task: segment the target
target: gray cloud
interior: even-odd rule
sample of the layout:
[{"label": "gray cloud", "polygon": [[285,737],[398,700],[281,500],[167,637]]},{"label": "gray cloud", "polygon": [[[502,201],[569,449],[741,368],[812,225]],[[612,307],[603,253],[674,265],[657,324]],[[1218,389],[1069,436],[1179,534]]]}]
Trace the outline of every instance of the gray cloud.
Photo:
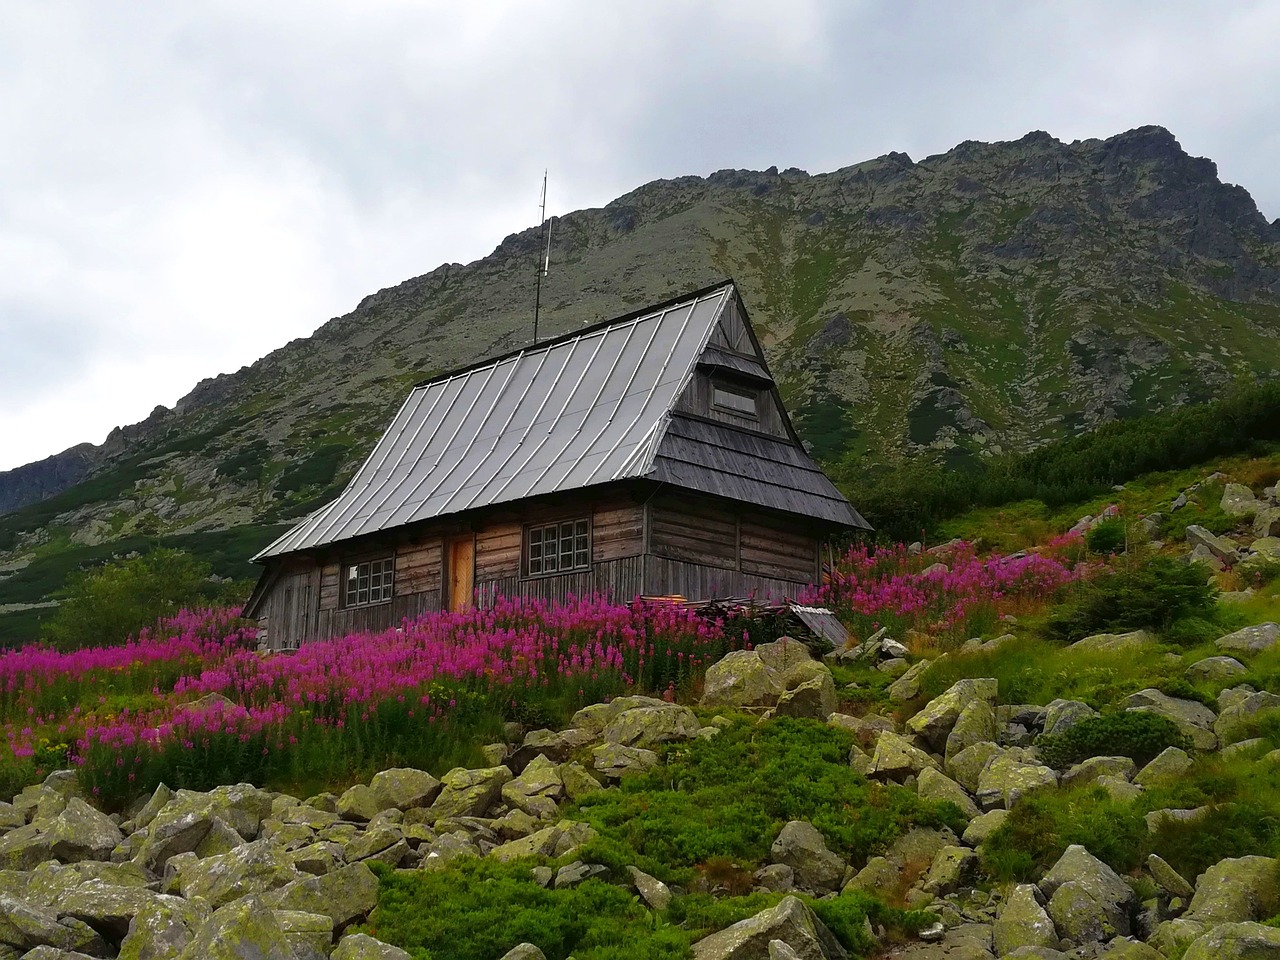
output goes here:
[{"label": "gray cloud", "polygon": [[1280,11],[1274,3],[1048,3],[730,2],[420,4],[403,2],[49,4],[0,2],[0,343],[0,470],[143,418],[157,402],[172,403],[200,378],[236,368],[353,306],[364,294],[445,262],[471,260],[535,220],[540,171],[552,170],[551,202],[556,211],[599,205],[648,180],[733,167],[798,166],[817,173],[899,149],[919,158],[968,139],[1013,139],[1038,128],[1064,139],[1106,136],[1146,122],[1168,125],[1190,152],[1217,160],[1223,178],[1246,186],[1269,217],[1280,216],[1280,59],[1273,56]]}]

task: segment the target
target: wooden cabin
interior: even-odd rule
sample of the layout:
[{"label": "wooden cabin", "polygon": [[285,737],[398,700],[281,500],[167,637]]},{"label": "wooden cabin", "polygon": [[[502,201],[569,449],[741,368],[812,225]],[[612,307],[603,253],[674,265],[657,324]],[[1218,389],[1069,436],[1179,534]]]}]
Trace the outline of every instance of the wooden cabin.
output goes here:
[{"label": "wooden cabin", "polygon": [[260,621],[267,646],[276,649],[359,630],[383,629],[428,611],[486,605],[501,596],[563,597],[601,593],[628,600],[638,595],[680,595],[689,599],[793,596],[821,575],[821,543],[832,534],[869,526],[806,453],[792,426],[735,287],[725,283],[426,381],[416,386],[368,458],[339,498],[312,514],[254,558],[266,566],[246,612]]}]

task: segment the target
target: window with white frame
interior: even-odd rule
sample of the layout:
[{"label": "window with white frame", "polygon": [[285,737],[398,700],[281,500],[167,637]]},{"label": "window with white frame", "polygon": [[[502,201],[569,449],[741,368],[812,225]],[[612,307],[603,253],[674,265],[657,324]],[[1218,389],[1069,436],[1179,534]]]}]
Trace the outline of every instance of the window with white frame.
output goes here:
[{"label": "window with white frame", "polygon": [[353,607],[371,605],[391,600],[393,595],[394,579],[394,556],[346,564],[343,594],[343,607]]},{"label": "window with white frame", "polygon": [[590,521],[586,519],[574,519],[552,523],[527,526],[525,534],[525,570],[528,575],[535,576],[589,569],[591,560],[590,535]]}]

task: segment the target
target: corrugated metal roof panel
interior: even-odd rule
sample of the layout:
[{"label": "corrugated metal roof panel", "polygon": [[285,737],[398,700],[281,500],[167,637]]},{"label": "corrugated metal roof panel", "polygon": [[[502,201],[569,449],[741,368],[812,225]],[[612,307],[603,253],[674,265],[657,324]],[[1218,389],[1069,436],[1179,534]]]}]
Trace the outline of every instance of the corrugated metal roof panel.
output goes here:
[{"label": "corrugated metal roof panel", "polygon": [[729,284],[644,314],[416,386],[368,459],[341,495],[260,553],[256,559],[307,549],[473,508],[648,474],[670,409],[686,383],[733,288]]}]

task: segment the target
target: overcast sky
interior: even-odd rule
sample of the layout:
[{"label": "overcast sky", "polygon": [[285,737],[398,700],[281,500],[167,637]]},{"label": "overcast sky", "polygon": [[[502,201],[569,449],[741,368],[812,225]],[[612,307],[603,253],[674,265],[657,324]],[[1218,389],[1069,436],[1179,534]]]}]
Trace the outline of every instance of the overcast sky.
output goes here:
[{"label": "overcast sky", "polygon": [[649,180],[736,167],[798,166],[816,174],[899,149],[918,159],[968,139],[1012,139],[1041,128],[1064,140],[1107,136],[1149,122],[1168,126],[1190,153],[1214,158],[1224,179],[1245,185],[1270,220],[1280,216],[1280,2],[877,2],[784,0],[716,2],[427,2],[423,0],[152,2],[0,0],[0,470],[44,457],[172,404],[202,378],[234,370],[352,308],[364,295],[446,263],[485,257],[506,235],[535,223],[542,168],[551,168],[550,212],[598,206]]}]

